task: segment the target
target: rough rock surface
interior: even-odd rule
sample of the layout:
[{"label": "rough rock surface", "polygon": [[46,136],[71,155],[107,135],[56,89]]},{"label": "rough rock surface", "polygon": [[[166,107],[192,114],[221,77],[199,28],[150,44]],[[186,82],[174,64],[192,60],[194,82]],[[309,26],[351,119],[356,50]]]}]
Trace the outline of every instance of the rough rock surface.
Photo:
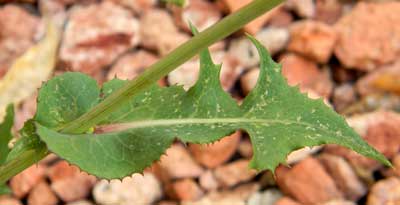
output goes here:
[{"label": "rough rock surface", "polygon": [[282,191],[292,196],[300,202],[306,204],[315,204],[325,202],[333,199],[342,198],[342,193],[338,189],[335,184],[334,180],[325,170],[318,160],[311,158],[306,158],[294,166],[290,170],[282,171],[277,172],[277,182]]},{"label": "rough rock surface", "polygon": [[289,40],[290,36],[289,30],[287,28],[267,27],[266,28],[261,30],[257,33],[255,37],[259,40],[262,45],[266,47],[270,54],[273,55],[283,50],[286,46]]},{"label": "rough rock surface", "polygon": [[161,157],[160,164],[163,174],[168,175],[168,177],[174,179],[178,179],[192,177],[197,177],[201,175],[204,171],[202,167],[197,163],[186,149],[183,146],[175,144],[166,151],[166,155]]},{"label": "rough rock surface", "polygon": [[209,170],[202,174],[199,178],[199,183],[202,188],[208,191],[212,190],[216,190],[219,186],[219,184],[216,178],[215,177],[213,172]]},{"label": "rough rock surface", "polygon": [[301,205],[301,204],[288,197],[283,197],[277,201],[274,205]]},{"label": "rough rock surface", "polygon": [[[51,167],[49,171],[48,176],[50,178],[52,190],[56,193],[59,198],[66,202],[72,202],[78,200],[83,199],[89,195],[92,188],[96,181],[96,178],[80,171],[78,168],[70,165],[64,161],[60,161]],[[75,187],[72,190],[71,187]]]},{"label": "rough rock surface", "polygon": [[283,75],[287,78],[289,85],[293,86],[299,84],[302,91],[312,91],[316,93],[321,96],[327,97],[330,96],[332,89],[332,82],[329,75],[326,71],[320,70],[314,62],[300,56],[293,54],[282,55],[281,58],[280,63],[282,63],[282,71]]},{"label": "rough rock surface", "polygon": [[222,164],[231,158],[231,157],[235,152],[240,140],[241,132],[237,132],[210,145],[190,144],[189,149],[193,155],[193,156],[199,163],[208,168],[214,168]]},{"label": "rough rock surface", "polygon": [[282,7],[279,8],[275,10],[275,11],[271,16],[268,22],[268,26],[286,28],[293,22],[294,18],[291,12],[287,10]]},{"label": "rough rock surface", "polygon": [[240,185],[233,189],[229,191],[227,190],[217,191],[211,192],[200,199],[194,202],[185,202],[181,204],[183,205],[246,205],[246,201],[251,197],[253,193],[257,192],[260,188],[260,185],[256,183],[249,183],[241,185]]},{"label": "rough rock surface", "polygon": [[340,157],[332,155],[328,155],[324,154],[326,155],[321,155],[319,159],[327,170],[334,180],[339,190],[344,194],[345,198],[352,200],[352,201],[356,201],[366,194],[367,188],[360,180],[356,174],[353,170],[350,164]]},{"label": "rough rock surface", "polygon": [[400,202],[400,181],[398,178],[392,177],[394,178],[390,178],[382,180],[377,183],[371,188],[371,192],[369,193],[366,205],[380,205],[399,204]]},{"label": "rough rock surface", "polygon": [[186,31],[191,31],[187,22],[191,22],[199,31],[201,31],[212,25],[220,20],[222,16],[221,12],[218,8],[215,3],[209,2],[205,0],[190,0],[184,8],[180,8],[174,7],[173,11],[174,17],[176,24]]},{"label": "rough rock surface", "polygon": [[320,205],[355,205],[357,204],[352,201],[342,200],[331,200],[333,201],[326,202]]},{"label": "rough rock surface", "polygon": [[172,198],[178,199],[184,201],[193,201],[197,200],[202,197],[204,193],[197,183],[192,179],[187,178],[185,179],[181,179],[174,182],[169,186],[166,187],[167,192],[171,197]]},{"label": "rough rock surface", "polygon": [[140,34],[141,40],[140,44],[147,49],[156,50],[159,54],[164,55],[171,51],[185,41],[189,39],[188,35],[179,31],[172,18],[167,11],[159,9],[155,9],[150,12],[145,13],[140,20]]},{"label": "rough rock surface", "polygon": [[118,60],[112,67],[108,73],[107,78],[109,80],[116,78],[126,80],[135,78],[137,76],[141,73],[149,66],[157,61],[158,59],[156,56],[148,52],[143,50],[138,50],[140,51],[124,54],[126,55],[121,56]]},{"label": "rough rock surface", "polygon": [[[232,41],[228,49],[229,54],[233,56],[238,59],[239,63],[245,68],[250,68],[256,66],[259,62],[259,56],[255,54],[257,54],[257,50],[248,38],[244,37],[243,38],[239,38]],[[271,55],[273,55],[281,51],[286,45],[289,39],[289,32],[287,28],[282,28],[268,27],[264,29],[257,32],[256,37],[267,49]]]},{"label": "rough rock surface", "polygon": [[[244,30],[249,33],[251,34],[255,34],[256,33],[262,28],[264,24],[266,24],[273,14],[278,8],[278,7],[268,12],[249,23],[244,27]],[[246,5],[252,1],[250,0],[223,0],[223,1],[226,5],[227,8],[232,12],[236,11]]]},{"label": "rough rock surface", "polygon": [[[212,58],[215,64],[222,64],[221,72],[220,77],[221,84],[224,90],[230,90],[233,86],[242,71],[242,69],[237,58],[233,56],[228,53],[220,52],[212,52]],[[199,66],[200,64],[199,59],[193,59],[188,61],[179,67],[175,70],[168,74],[168,78],[169,85],[173,85],[177,84],[179,85],[183,85],[186,90],[193,86],[197,80],[199,72]]]},{"label": "rough rock surface", "polygon": [[[88,6],[77,6],[70,10],[70,14],[69,21],[66,27],[63,39],[63,43],[60,49],[60,58],[63,62],[66,69],[83,72],[89,74],[95,74],[104,67],[110,64],[121,54],[127,50],[137,45],[139,40],[139,23],[137,19],[133,17],[129,10],[108,1],[97,4],[92,4]],[[107,18],[102,17],[107,16]]]},{"label": "rough rock surface", "polygon": [[244,182],[249,180],[255,176],[256,174],[255,170],[250,170],[248,167],[248,160],[240,160],[233,162],[216,168],[214,172],[215,176],[222,186],[226,187],[230,187],[235,185],[241,182]]},{"label": "rough rock surface", "polygon": [[335,45],[336,39],[336,34],[334,29],[324,23],[310,20],[306,20],[304,21],[300,21],[291,25],[290,28],[290,32],[291,38],[287,49],[290,51],[296,52],[314,60],[321,63],[326,63],[330,58],[332,54]]},{"label": "rough rock surface", "polygon": [[11,205],[22,205],[22,204],[19,200],[7,195],[4,195],[0,196],[0,204]]},{"label": "rough rock surface", "polygon": [[136,174],[131,177],[126,177],[121,181],[117,180],[113,180],[110,182],[103,180],[96,184],[93,190],[93,195],[96,202],[100,204],[107,205],[115,204],[128,205],[134,202],[138,204],[151,204],[161,198],[162,194],[161,185],[160,183],[154,175],[150,173],[146,173],[143,175]]},{"label": "rough rock surface", "polygon": [[363,70],[371,70],[376,68],[380,65],[392,62],[400,56],[400,26],[395,26],[400,20],[400,2],[392,1],[394,2],[371,3],[359,2],[349,14],[345,15],[336,23],[335,28],[338,34],[338,40],[335,47],[335,54],[344,65],[348,67]]},{"label": "rough rock surface", "polygon": [[22,198],[28,194],[28,192],[32,190],[35,185],[44,179],[45,175],[45,167],[40,165],[36,166],[35,164],[17,175],[11,179],[10,184],[10,186],[12,190],[14,195],[18,198]]},{"label": "rough rock surface", "polygon": [[375,70],[369,73],[358,80],[356,86],[357,90],[360,95],[365,96],[373,94],[388,92],[392,92],[396,94],[400,93],[400,89],[398,85],[400,78],[400,60],[398,60],[392,64],[382,66]]},{"label": "rough rock surface", "polygon": [[315,5],[313,1],[311,0],[289,0],[285,2],[285,7],[295,11],[297,15],[298,15],[305,18],[310,18],[314,16],[315,14]]},{"label": "rough rock surface", "polygon": [[399,121],[393,121],[385,120],[385,121],[372,124],[368,126],[367,132],[364,138],[367,142],[387,157],[390,158],[394,156],[399,151],[400,147],[400,132]]},{"label": "rough rock surface", "polygon": [[279,190],[275,189],[268,189],[265,191],[261,192],[257,192],[252,195],[249,199],[248,201],[248,205],[272,205],[276,203],[282,196],[282,194]]},{"label": "rough rock surface", "polygon": [[[351,205],[359,204],[376,205],[399,204],[400,150],[400,115],[396,112],[400,110],[399,29],[399,1],[288,0],[264,16],[257,19],[245,28],[209,47],[215,64],[223,63],[220,78],[222,86],[240,105],[258,79],[259,61],[256,49],[242,31],[251,33],[268,49],[273,59],[283,64],[283,73],[291,86],[299,85],[301,92],[307,92],[310,98],[321,98],[337,112],[342,114],[352,127],[369,143],[388,158],[396,169],[384,166],[378,162],[336,145],[326,145],[299,149],[287,156],[286,163],[293,168],[281,166],[275,171],[275,176],[269,171],[256,172],[250,169],[248,163],[253,155],[251,141],[247,133],[235,134],[208,145],[186,144],[176,141],[160,160],[144,171],[144,176],[134,175],[121,181],[100,181],[81,172],[53,154],[41,161],[35,166],[14,177],[8,183],[14,193],[0,197],[0,205],[119,205],[145,204],[172,205]],[[43,22],[45,15],[50,15],[57,24],[66,17],[66,21],[54,76],[59,75],[69,70],[86,72],[95,77],[100,86],[105,80],[114,78],[133,79],[153,63],[191,37],[187,24],[188,19],[201,30],[252,0],[186,0],[187,4],[181,8],[161,0],[9,0],[0,3],[0,78],[14,60],[41,37],[44,31]],[[196,56],[160,81],[160,86],[179,84],[188,88],[196,82],[199,70],[199,60]],[[23,126],[23,122],[33,117],[36,109],[36,95],[15,106],[16,110],[14,133]]]},{"label": "rough rock surface", "polygon": [[121,5],[130,9],[135,12],[135,13],[140,15],[144,13],[144,12],[148,12],[157,4],[157,0],[107,0]]},{"label": "rough rock surface", "polygon": [[0,78],[4,75],[10,66],[12,62],[26,50],[33,45],[35,35],[38,29],[39,23],[38,17],[32,15],[22,8],[15,5],[10,4],[0,8],[0,73]]},{"label": "rough rock surface", "polygon": [[352,84],[347,83],[336,87],[334,90],[332,98],[332,100],[336,110],[340,111],[338,112],[342,111],[352,104],[357,100],[356,97],[356,92]]},{"label": "rough rock surface", "polygon": [[319,0],[317,1],[316,2],[316,7],[315,16],[314,16],[316,20],[321,21],[328,24],[334,24],[341,16],[343,12],[343,6],[339,0]]},{"label": "rough rock surface", "polygon": [[[299,85],[302,92],[316,93],[318,96],[329,97],[332,91],[333,84],[329,74],[326,71],[319,69],[316,63],[298,55],[290,53],[280,56],[280,62],[282,65],[282,72],[288,81],[288,84],[292,86]],[[259,68],[253,68],[247,72],[242,76],[240,81],[242,89],[246,95],[254,87],[257,81],[259,72]]]},{"label": "rough rock surface", "polygon": [[58,199],[54,192],[53,192],[48,184],[48,183],[43,181],[36,185],[32,191],[30,193],[28,197],[28,204],[31,205],[55,205],[58,203]]}]

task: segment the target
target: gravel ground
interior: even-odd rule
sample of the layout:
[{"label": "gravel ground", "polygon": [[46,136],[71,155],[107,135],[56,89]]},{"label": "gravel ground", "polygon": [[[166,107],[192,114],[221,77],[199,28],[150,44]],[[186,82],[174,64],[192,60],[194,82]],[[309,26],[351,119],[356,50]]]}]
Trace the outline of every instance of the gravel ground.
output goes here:
[{"label": "gravel ground", "polygon": [[[203,145],[175,143],[162,158],[142,175],[134,175],[125,179],[108,182],[83,173],[55,156],[50,156],[11,179],[9,183],[13,194],[0,197],[0,205],[54,205],[58,204],[79,205],[137,205],[148,204],[171,205],[338,205],[400,205],[400,116],[397,112],[400,108],[400,2],[390,1],[288,0],[287,2],[249,24],[241,31],[210,47],[215,62],[222,63],[221,80],[223,88],[239,101],[254,87],[259,72],[258,65],[259,61],[255,49],[244,36],[244,32],[254,35],[266,46],[275,59],[283,65],[283,72],[290,85],[297,85],[312,98],[321,97],[339,113],[345,116],[351,126],[369,143],[390,159],[396,169],[391,169],[342,147],[330,145],[299,150],[288,156],[289,167],[279,166],[274,177],[270,172],[257,173],[247,167],[252,154],[251,144],[247,133],[237,132],[211,145]],[[126,79],[133,79],[150,65],[191,37],[186,21],[190,20],[201,31],[251,0],[190,0],[184,9],[164,4],[156,0],[40,0],[10,1],[0,1],[0,38],[0,79],[6,74],[13,61],[39,40],[43,33],[43,21],[38,8],[44,8],[58,23],[66,20],[54,75],[69,71],[78,71],[93,76],[100,84],[115,77]],[[158,82],[162,86],[180,84],[188,88],[196,82],[199,66],[198,58],[194,58]],[[36,93],[18,105],[15,121],[15,129],[21,128],[24,122],[35,114]]]}]

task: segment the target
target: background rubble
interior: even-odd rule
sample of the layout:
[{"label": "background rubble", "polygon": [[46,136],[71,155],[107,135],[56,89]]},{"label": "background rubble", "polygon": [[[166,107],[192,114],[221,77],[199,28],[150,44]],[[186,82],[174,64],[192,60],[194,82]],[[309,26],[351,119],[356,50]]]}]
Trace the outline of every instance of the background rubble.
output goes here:
[{"label": "background rubble", "polygon": [[[391,169],[345,148],[334,145],[326,145],[313,150],[305,149],[296,152],[290,156],[290,167],[280,166],[275,173],[265,172],[258,173],[248,169],[247,165],[252,155],[250,140],[246,133],[237,132],[213,144],[207,145],[183,144],[176,142],[159,161],[142,174],[110,182],[90,176],[52,155],[11,179],[9,183],[13,194],[0,196],[0,205],[54,205],[58,204],[77,205],[125,205],[148,204],[171,205],[345,205],[396,205],[400,204],[400,99],[400,2],[393,1],[317,0],[288,0],[283,4],[249,24],[241,31],[210,47],[215,63],[222,63],[221,82],[224,89],[232,94],[239,102],[254,86],[258,76],[258,57],[255,49],[245,37],[244,32],[255,35],[283,67],[283,73],[291,86],[297,85],[312,98],[324,98],[327,104],[343,115],[362,137],[392,161],[395,169]],[[147,67],[191,37],[187,24],[189,20],[201,30],[206,28],[252,0],[188,0],[188,4],[183,8],[167,5],[156,0],[28,0],[22,1],[2,0],[0,4],[0,78],[7,72],[13,61],[36,42],[43,33],[43,21],[38,8],[43,5],[56,17],[66,17],[66,22],[60,47],[55,75],[68,71],[79,71],[93,76],[100,84],[113,78],[132,79],[144,71]],[[188,88],[196,82],[200,61],[195,57],[159,81],[160,86],[180,84]],[[22,124],[35,113],[35,94],[17,106],[16,128],[21,128]]]}]

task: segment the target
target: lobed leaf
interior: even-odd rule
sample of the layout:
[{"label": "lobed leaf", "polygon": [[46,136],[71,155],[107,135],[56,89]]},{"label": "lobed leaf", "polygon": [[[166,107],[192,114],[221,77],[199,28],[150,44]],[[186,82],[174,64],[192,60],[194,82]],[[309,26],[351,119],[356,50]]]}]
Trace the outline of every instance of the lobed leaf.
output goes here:
[{"label": "lobed leaf", "polygon": [[322,99],[317,100],[309,99],[306,94],[300,93],[298,87],[292,87],[287,84],[286,80],[281,73],[281,65],[275,63],[269,55],[266,49],[253,37],[249,37],[258,50],[260,57],[260,72],[258,81],[255,88],[249,94],[245,99],[241,107],[246,112],[245,117],[252,119],[257,119],[264,122],[248,124],[243,128],[249,133],[253,146],[253,156],[250,166],[258,170],[268,169],[273,171],[279,164],[285,162],[286,156],[293,151],[308,146],[314,146],[324,144],[338,144],[349,148],[359,153],[377,160],[389,166],[390,162],[380,153],[366,143],[347,123],[343,117],[339,115],[325,104]]},{"label": "lobed leaf", "polygon": [[62,75],[54,77],[54,78],[43,85],[39,92],[38,99],[37,111],[34,119],[41,124],[48,127],[53,128],[60,126],[72,121],[88,111],[100,101],[100,90],[95,80],[81,73],[77,73],[67,72]]},{"label": "lobed leaf", "polygon": [[[286,156],[292,151],[304,147],[332,143],[345,146],[367,156],[378,160],[386,164],[390,164],[385,157],[367,144],[348,126],[344,119],[328,107],[320,100],[310,100],[306,95],[299,92],[298,88],[288,86],[286,81],[281,74],[281,67],[272,60],[263,46],[251,36],[250,38],[258,49],[261,61],[259,78],[256,86],[240,106],[222,89],[219,80],[220,65],[214,65],[208,51],[203,51],[200,55],[201,66],[199,78],[196,84],[186,92],[180,87],[176,86],[161,88],[154,86],[148,90],[132,98],[126,105],[122,106],[101,123],[101,129],[106,130],[112,128],[111,132],[103,134],[79,134],[75,135],[62,133],[50,129],[65,121],[61,120],[47,120],[45,116],[36,124],[37,133],[51,151],[72,163],[77,165],[83,170],[98,177],[110,179],[126,177],[134,172],[139,172],[160,158],[176,137],[184,142],[199,143],[208,143],[213,142],[239,129],[244,130],[249,133],[253,145],[254,155],[251,162],[251,167],[260,170],[268,169],[273,170],[281,163],[285,163]],[[80,115],[75,113],[72,117],[67,117],[63,107],[56,103],[41,105],[48,98],[54,97],[50,89],[40,91],[42,96],[38,106],[48,106],[47,110],[56,112],[50,116],[58,116],[62,119],[71,119]],[[106,97],[124,84],[124,81],[113,80],[103,85],[100,96]],[[72,97],[78,95],[83,99],[92,99],[91,102],[97,102],[93,94],[98,92],[83,92],[66,87]],[[71,76],[69,86],[79,83],[89,83],[74,74],[66,74]],[[59,77],[52,80],[47,84],[61,84]],[[73,103],[69,97],[63,103],[69,104]],[[61,92],[57,98],[63,97],[68,92]],[[93,87],[86,84],[84,87]]]}]

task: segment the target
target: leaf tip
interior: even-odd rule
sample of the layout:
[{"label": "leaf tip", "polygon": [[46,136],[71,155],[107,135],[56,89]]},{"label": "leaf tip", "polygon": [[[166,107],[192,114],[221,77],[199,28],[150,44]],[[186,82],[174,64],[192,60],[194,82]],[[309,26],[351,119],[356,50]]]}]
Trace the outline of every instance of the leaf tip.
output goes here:
[{"label": "leaf tip", "polygon": [[378,156],[372,157],[376,160],[380,162],[385,166],[389,167],[390,168],[394,168],[393,164],[382,154],[378,152]]},{"label": "leaf tip", "polygon": [[190,20],[188,22],[189,27],[191,31],[194,36],[198,34],[200,32],[198,30]]}]

